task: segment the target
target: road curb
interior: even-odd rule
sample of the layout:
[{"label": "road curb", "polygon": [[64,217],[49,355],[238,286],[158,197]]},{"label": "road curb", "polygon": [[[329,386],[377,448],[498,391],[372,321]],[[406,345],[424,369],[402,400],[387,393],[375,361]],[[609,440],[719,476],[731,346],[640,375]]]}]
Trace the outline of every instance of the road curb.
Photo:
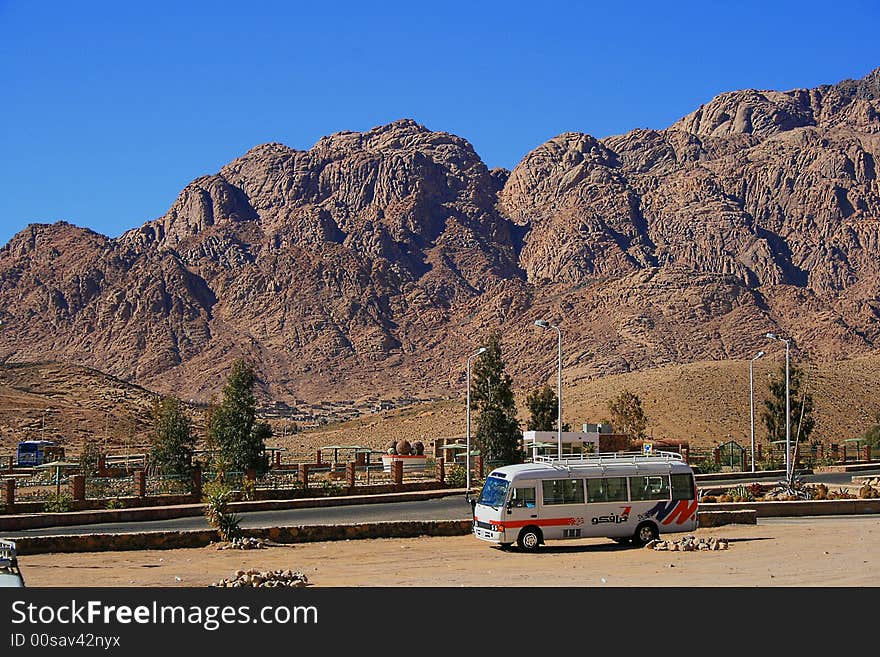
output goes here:
[{"label": "road curb", "polygon": [[[413,521],[389,521],[343,525],[303,525],[280,527],[245,529],[245,535],[281,544],[292,544],[308,542],[388,538],[412,538],[420,536],[450,536],[469,535],[472,530],[472,519],[455,520]],[[219,541],[216,530],[191,530],[187,531],[165,531],[118,534],[58,535],[50,536],[24,537],[15,539],[19,555],[112,551],[154,550],[206,547]],[[698,527],[715,527],[730,524],[756,524],[754,508],[732,510],[698,511]]]}]

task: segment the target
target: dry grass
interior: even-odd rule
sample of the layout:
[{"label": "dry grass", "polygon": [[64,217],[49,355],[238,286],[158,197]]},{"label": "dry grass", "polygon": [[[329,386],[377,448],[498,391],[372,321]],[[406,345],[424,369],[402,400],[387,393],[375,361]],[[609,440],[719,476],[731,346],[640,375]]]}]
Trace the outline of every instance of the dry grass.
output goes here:
[{"label": "dry grass", "polygon": [[[577,430],[582,423],[599,421],[608,417],[607,403],[624,389],[629,389],[640,397],[649,420],[648,431],[653,437],[688,441],[693,448],[703,448],[731,439],[745,445],[750,444],[749,361],[713,361],[671,366],[578,382],[569,388],[563,379],[563,420]],[[815,427],[811,437],[827,444],[862,435],[880,413],[880,398],[876,393],[876,383],[880,378],[880,354],[846,361],[812,365],[808,369],[807,387],[814,400]],[[459,400],[437,402],[399,411],[392,411],[295,435],[282,445],[295,451],[333,444],[359,444],[381,449],[393,439],[421,440],[427,444],[436,437],[464,436],[466,432],[464,391]],[[767,440],[760,418],[763,400],[769,396],[768,379],[783,364],[764,358],[754,365],[755,426],[756,442]],[[522,407],[527,391],[520,391],[517,398]],[[521,408],[520,416],[524,426],[527,415]],[[792,425],[793,439],[797,427]]]},{"label": "dry grass", "polygon": [[[95,436],[113,453],[142,449],[149,427],[151,392],[95,371],[53,363],[0,366],[0,454],[11,454],[18,439],[40,437],[45,408],[53,409],[45,415],[45,437],[62,441],[71,455],[78,454],[86,437]],[[596,422],[608,417],[607,402],[626,388],[640,396],[649,419],[648,431],[655,438],[685,440],[698,450],[732,438],[745,446],[750,442],[748,361],[708,361],[661,368],[563,384],[563,419],[577,429],[583,422]],[[274,423],[277,432],[269,446],[289,449],[287,458],[314,453],[318,447],[337,444],[357,444],[383,451],[390,440],[421,440],[427,445],[436,437],[465,436],[466,423],[463,389],[457,399],[424,404],[362,417],[355,420],[281,437],[281,423]],[[816,425],[812,437],[827,444],[862,435],[880,411],[880,398],[876,393],[876,383],[880,378],[880,354],[850,360],[810,365],[807,385],[814,399]],[[785,362],[767,357],[755,363],[756,440],[767,440],[758,416],[768,392],[768,376]],[[194,412],[196,427],[201,429],[201,414]],[[528,391],[522,390],[517,397],[521,405]],[[525,425],[525,411],[520,414]]]}]

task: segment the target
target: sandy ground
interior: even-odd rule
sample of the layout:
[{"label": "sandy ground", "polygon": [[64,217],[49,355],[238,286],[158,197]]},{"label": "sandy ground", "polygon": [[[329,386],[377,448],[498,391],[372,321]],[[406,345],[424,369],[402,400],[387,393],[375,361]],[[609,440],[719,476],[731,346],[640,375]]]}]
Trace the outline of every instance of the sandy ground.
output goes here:
[{"label": "sandy ground", "polygon": [[[608,539],[583,539],[552,543],[533,554],[499,550],[470,536],[356,540],[297,544],[257,550],[220,550],[215,546],[191,549],[21,556],[20,563],[28,587],[103,586],[205,587],[244,569],[289,569],[304,573],[312,587],[562,586],[571,587],[633,586],[744,587],[880,587],[880,516],[785,519],[785,524],[732,525],[698,529],[693,535],[729,539],[728,550],[688,552],[672,552],[620,546]],[[682,535],[664,535],[670,540]]]}]

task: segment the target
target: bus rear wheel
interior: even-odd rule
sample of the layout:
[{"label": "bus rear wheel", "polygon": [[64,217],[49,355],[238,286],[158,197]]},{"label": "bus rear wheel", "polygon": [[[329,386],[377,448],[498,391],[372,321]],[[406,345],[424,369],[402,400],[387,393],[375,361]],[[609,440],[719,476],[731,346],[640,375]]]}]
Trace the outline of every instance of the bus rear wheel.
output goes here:
[{"label": "bus rear wheel", "polygon": [[631,540],[638,546],[644,546],[651,541],[659,538],[659,532],[655,524],[650,522],[643,522],[637,528]]},{"label": "bus rear wheel", "polygon": [[517,540],[517,544],[520,549],[524,551],[532,552],[538,549],[542,541],[540,530],[535,527],[525,527],[520,533]]}]

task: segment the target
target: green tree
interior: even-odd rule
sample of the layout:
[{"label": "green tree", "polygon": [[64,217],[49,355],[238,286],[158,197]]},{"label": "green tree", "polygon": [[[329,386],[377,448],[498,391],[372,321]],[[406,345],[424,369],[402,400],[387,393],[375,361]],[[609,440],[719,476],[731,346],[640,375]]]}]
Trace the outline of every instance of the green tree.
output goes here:
[{"label": "green tree", "polygon": [[[806,390],[804,371],[795,364],[791,363],[789,369],[789,379],[790,409],[789,428],[792,445],[808,440],[816,422],[812,416],[813,408],[813,398]],[[761,413],[761,419],[766,429],[769,441],[786,441],[786,400],[785,367],[783,363],[778,371],[776,377],[771,379],[769,386],[771,398],[764,400],[764,408]]]},{"label": "green tree", "polygon": [[880,447],[880,412],[876,412],[874,419],[874,424],[866,430],[862,437],[864,441],[873,448]]},{"label": "green tree", "polygon": [[87,477],[93,477],[98,475],[98,464],[101,452],[97,440],[90,438],[85,441],[79,460],[80,472]]},{"label": "green tree", "polygon": [[256,401],[253,391],[255,375],[252,367],[242,359],[236,359],[232,365],[231,372],[223,389],[223,400],[210,414],[210,422],[208,426],[209,442],[217,447],[221,461],[231,470],[242,472],[254,468],[259,476],[268,470],[268,460],[264,452],[266,439],[272,436],[271,427],[265,422],[256,420]]},{"label": "green tree", "polygon": [[472,403],[472,410],[477,410],[475,442],[481,453],[488,460],[507,464],[520,462],[523,456],[520,444],[522,434],[517,416],[515,400],[512,385],[512,377],[506,373],[502,356],[500,335],[492,334],[485,344],[487,350],[477,358],[474,368],[471,399]]},{"label": "green tree", "polygon": [[[556,431],[559,412],[558,403],[558,397],[553,387],[548,384],[529,393],[526,399],[526,406],[530,414],[527,424],[527,431]],[[562,431],[570,431],[570,425],[563,421]]]},{"label": "green tree", "polygon": [[152,418],[150,461],[164,475],[190,475],[195,444],[195,437],[192,430],[192,423],[181,401],[173,397],[164,397],[154,403]]},{"label": "green tree", "polygon": [[647,417],[642,407],[641,399],[634,393],[625,389],[616,397],[610,401],[608,407],[611,417],[611,424],[616,432],[629,435],[632,440],[642,440],[646,438]]}]

